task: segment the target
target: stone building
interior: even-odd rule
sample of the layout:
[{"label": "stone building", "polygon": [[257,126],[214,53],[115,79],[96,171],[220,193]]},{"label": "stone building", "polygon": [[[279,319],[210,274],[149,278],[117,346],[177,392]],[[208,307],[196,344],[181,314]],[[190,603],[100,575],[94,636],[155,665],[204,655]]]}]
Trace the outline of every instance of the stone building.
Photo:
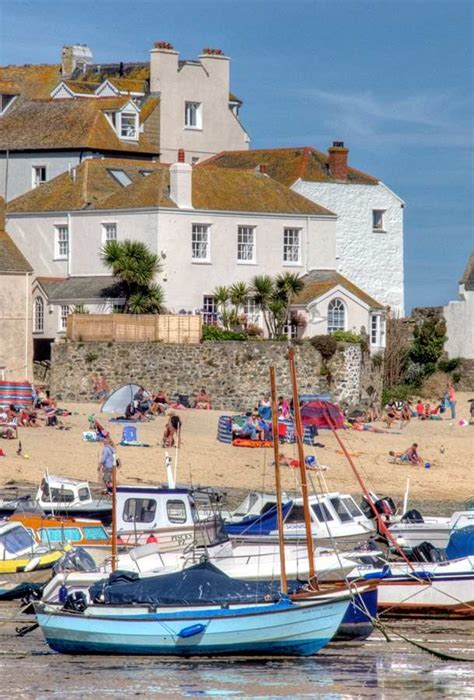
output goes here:
[{"label": "stone building", "polygon": [[391,307],[392,313],[401,318],[404,314],[403,212],[404,202],[379,179],[349,166],[348,159],[349,150],[340,142],[335,142],[327,154],[310,147],[254,150],[219,154],[208,161],[222,168],[254,168],[264,164],[269,175],[273,178],[337,214],[336,235],[336,270],[380,302]]},{"label": "stone building", "polygon": [[446,321],[446,332],[447,338],[444,348],[449,358],[457,358],[474,359],[474,252],[471,253],[459,284],[459,300],[451,301],[443,308],[443,314]]},{"label": "stone building", "polygon": [[31,332],[32,310],[31,292],[32,268],[5,230],[5,213],[4,200],[0,196],[0,380],[15,381],[27,381],[32,379],[32,337]]},{"label": "stone building", "polygon": [[249,138],[239,119],[241,100],[230,92],[230,59],[217,49],[204,49],[198,60],[181,60],[177,51],[167,42],[157,42],[151,50],[149,62],[94,65],[90,48],[82,45],[64,47],[60,65],[42,65],[8,66],[0,68],[0,190],[5,193],[8,201],[76,166],[87,158],[114,157],[137,157],[172,162],[177,158],[178,149],[185,148],[190,164],[226,149],[248,149]]}]

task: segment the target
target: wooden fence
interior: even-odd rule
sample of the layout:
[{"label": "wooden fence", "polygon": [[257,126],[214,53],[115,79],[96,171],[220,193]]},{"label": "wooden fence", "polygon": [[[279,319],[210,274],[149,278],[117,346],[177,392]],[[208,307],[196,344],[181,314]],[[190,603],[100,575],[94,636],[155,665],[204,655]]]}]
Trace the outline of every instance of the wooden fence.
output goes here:
[{"label": "wooden fence", "polygon": [[95,314],[70,314],[67,320],[67,336],[68,340],[89,342],[93,341],[142,342],[157,342],[187,344],[196,344],[200,342],[202,334],[202,317],[197,315],[171,315]]}]

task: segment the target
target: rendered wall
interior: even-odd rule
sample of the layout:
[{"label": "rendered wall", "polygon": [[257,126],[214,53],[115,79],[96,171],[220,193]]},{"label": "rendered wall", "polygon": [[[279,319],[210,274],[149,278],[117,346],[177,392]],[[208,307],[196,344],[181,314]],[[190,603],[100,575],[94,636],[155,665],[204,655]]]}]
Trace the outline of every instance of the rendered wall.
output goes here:
[{"label": "rendered wall", "polygon": [[446,332],[447,338],[444,348],[450,358],[460,357],[468,359],[474,359],[474,292],[463,292],[464,299],[457,301],[453,301],[443,308],[444,316],[446,320]]},{"label": "rendered wall", "polygon": [[[310,182],[301,180],[294,184],[293,189],[338,215],[336,252],[337,258],[337,270],[382,304],[391,306],[394,313],[400,317],[404,315],[403,215],[401,200],[382,184],[376,185],[360,185],[339,183]],[[374,232],[372,226],[372,209],[385,210],[385,232]]]},{"label": "rendered wall", "polygon": [[48,181],[67,171],[69,166],[74,167],[80,163],[81,152],[67,152],[57,153],[53,151],[39,152],[11,153],[7,161],[5,153],[0,154],[0,191],[3,197],[6,191],[6,200],[10,201],[32,189],[32,166],[46,166],[47,176]]},{"label": "rendered wall", "polygon": [[19,274],[1,274],[0,279],[0,367],[3,371],[5,380],[18,381],[32,380],[32,339],[31,330],[32,318],[31,289],[31,275]]}]

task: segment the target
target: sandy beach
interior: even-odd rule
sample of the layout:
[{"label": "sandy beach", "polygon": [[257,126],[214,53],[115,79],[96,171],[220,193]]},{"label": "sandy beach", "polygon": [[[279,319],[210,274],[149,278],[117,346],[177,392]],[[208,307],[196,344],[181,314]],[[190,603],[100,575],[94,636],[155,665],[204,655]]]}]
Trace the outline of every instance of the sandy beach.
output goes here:
[{"label": "sandy beach", "polygon": [[[474,449],[474,426],[459,426],[459,418],[468,418],[468,394],[458,394],[457,420],[427,421],[412,420],[401,432],[397,423],[387,435],[346,430],[341,433],[346,445],[369,488],[380,495],[391,495],[399,498],[405,490],[406,480],[410,477],[410,494],[414,499],[444,501],[462,501],[474,495],[472,471]],[[73,413],[63,421],[69,430],[42,427],[18,429],[22,447],[22,457],[16,454],[18,441],[0,440],[0,446],[7,456],[0,458],[0,487],[12,482],[29,482],[37,485],[46,467],[51,473],[97,481],[97,467],[101,448],[100,444],[84,442],[81,433],[88,429],[88,415],[95,413],[116,442],[120,441],[123,425],[110,422],[111,415],[100,413],[100,404],[61,404]],[[216,439],[218,417],[226,412],[214,411],[183,410],[179,412],[183,423],[182,443],[178,457],[177,482],[241,489],[274,490],[272,449],[239,448],[221,443]],[[122,464],[117,476],[120,483],[158,483],[166,480],[164,465],[165,451],[160,445],[166,418],[158,417],[151,422],[138,424],[138,438],[151,447],[125,447],[118,445],[118,454]],[[325,429],[318,438],[325,448],[304,447],[307,454],[315,453],[321,463],[330,468],[323,474],[330,489],[359,493],[360,489],[333,435]],[[388,450],[402,451],[415,441],[424,460],[430,463],[430,468],[389,464]],[[283,485],[288,490],[297,489],[297,471],[286,467],[283,471]],[[288,458],[296,458],[296,446],[286,444],[281,450]],[[176,458],[176,450],[171,450],[172,457]]]}]

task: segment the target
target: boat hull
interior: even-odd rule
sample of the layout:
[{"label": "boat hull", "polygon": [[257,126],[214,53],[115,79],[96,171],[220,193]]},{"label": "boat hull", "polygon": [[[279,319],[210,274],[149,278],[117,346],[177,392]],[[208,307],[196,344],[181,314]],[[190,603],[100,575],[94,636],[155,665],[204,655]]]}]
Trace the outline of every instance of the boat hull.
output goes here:
[{"label": "boat hull", "polygon": [[251,654],[276,656],[281,655],[305,656],[315,654],[332,639],[347,609],[349,601],[346,596],[338,601],[318,603],[302,607],[284,602],[272,605],[243,608],[237,611],[219,609],[172,613],[162,612],[130,617],[119,615],[115,617],[104,616],[96,617],[65,613],[52,613],[40,603],[35,604],[37,620],[49,646],[60,653],[74,654],[179,655],[177,656]]},{"label": "boat hull", "polygon": [[34,588],[41,586],[51,578],[52,570],[51,566],[27,572],[21,572],[4,574],[0,573],[0,600],[12,600],[24,597],[28,593]]}]

